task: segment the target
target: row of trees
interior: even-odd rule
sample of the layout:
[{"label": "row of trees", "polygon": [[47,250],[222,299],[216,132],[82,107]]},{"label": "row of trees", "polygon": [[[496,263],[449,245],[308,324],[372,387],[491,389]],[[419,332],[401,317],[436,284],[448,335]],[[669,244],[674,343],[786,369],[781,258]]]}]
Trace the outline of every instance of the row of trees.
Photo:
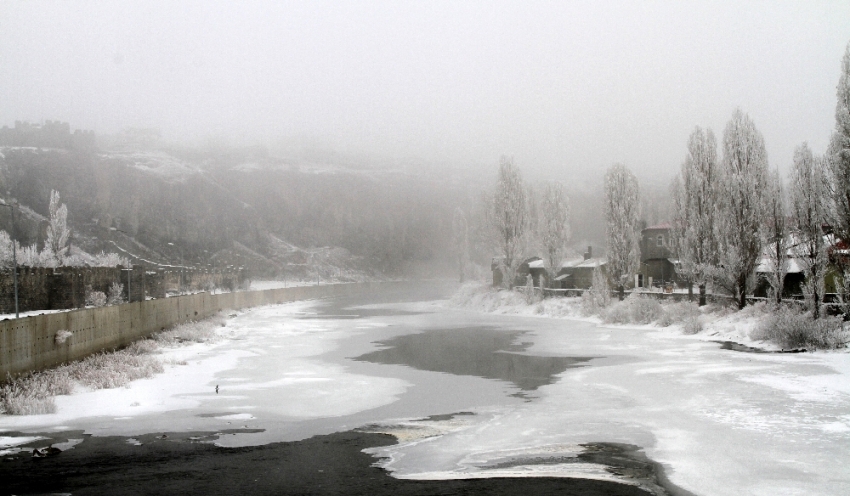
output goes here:
[{"label": "row of trees", "polygon": [[[797,146],[787,188],[777,170],[770,171],[763,137],[747,114],[737,109],[725,127],[719,155],[718,144],[711,129],[696,128],[688,139],[688,153],[672,186],[673,229],[672,246],[680,261],[679,275],[699,288],[699,304],[705,305],[708,284],[732,294],[742,309],[753,286],[756,267],[767,256],[770,274],[769,281],[777,301],[781,300],[790,254],[802,265],[806,280],[804,291],[809,297],[815,319],[819,316],[828,261],[828,250],[835,240],[850,240],[850,44],[843,58],[837,94],[836,127],[824,156],[815,155],[806,142]],[[537,190],[524,186],[519,170],[510,158],[502,157],[496,189],[483,203],[491,246],[498,246],[500,268],[510,286],[519,265],[529,252],[544,253],[547,271],[553,276],[570,239],[569,206],[561,185],[552,182]],[[640,191],[636,178],[623,164],[614,164],[605,175],[608,272],[622,293],[628,278],[638,270],[640,259],[639,225],[640,213]],[[455,217],[456,245],[468,228],[461,211]],[[850,282],[850,274],[843,272],[845,284]],[[826,225],[835,235],[827,239]],[[463,243],[469,244],[465,233]]]},{"label": "row of trees", "polygon": [[[36,244],[22,246],[17,239],[13,241],[11,236],[5,230],[0,230],[0,267],[11,268],[15,262],[20,266],[41,267],[80,266],[85,265],[94,266],[113,267],[117,265],[130,265],[128,260],[114,253],[102,253],[98,255],[82,257],[70,254],[71,231],[67,220],[68,210],[66,205],[61,202],[59,192],[52,189],[49,204],[49,215],[46,228],[43,247],[40,251]],[[14,241],[14,250],[12,245]]]},{"label": "row of trees", "polygon": [[[542,253],[544,265],[550,281],[555,277],[561,262],[566,254],[571,237],[569,199],[562,185],[556,182],[546,182],[537,188],[525,184],[520,171],[511,157],[502,156],[500,160],[498,179],[492,195],[485,194],[480,204],[481,229],[476,232],[477,241],[497,248],[499,269],[504,276],[504,281],[509,287],[513,285],[518,268],[529,253]],[[462,211],[458,209],[453,225],[455,232],[455,245],[460,247],[458,251],[462,277],[469,241],[466,229],[468,224]]]},{"label": "row of trees", "polygon": [[823,156],[814,155],[806,142],[796,148],[787,190],[778,171],[770,171],[762,136],[746,113],[737,110],[723,132],[722,157],[718,162],[716,141],[711,130],[695,129],[689,139],[687,156],[673,185],[674,210],[678,216],[674,220],[674,244],[681,263],[680,275],[700,287],[700,305],[705,304],[706,284],[713,283],[735,295],[741,308],[746,305],[746,296],[751,288],[755,269],[765,253],[769,262],[770,281],[776,300],[781,300],[785,276],[788,270],[789,252],[802,266],[806,281],[804,290],[811,302],[813,317],[818,318],[823,295],[830,243],[824,241],[830,229],[836,235],[830,239],[850,239],[850,44],[843,59],[837,95],[836,126],[828,149]]}]

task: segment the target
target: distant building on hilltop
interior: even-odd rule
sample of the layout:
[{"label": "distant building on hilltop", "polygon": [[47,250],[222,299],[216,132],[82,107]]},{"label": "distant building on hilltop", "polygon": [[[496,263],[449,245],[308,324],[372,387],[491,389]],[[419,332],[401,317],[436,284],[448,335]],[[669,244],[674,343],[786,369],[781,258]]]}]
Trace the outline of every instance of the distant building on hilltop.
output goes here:
[{"label": "distant building on hilltop", "polygon": [[96,139],[94,131],[86,130],[75,130],[72,134],[68,122],[52,121],[47,120],[42,124],[33,124],[26,121],[16,121],[14,127],[3,126],[0,130],[0,146],[73,149],[78,150],[94,150],[96,146]]}]

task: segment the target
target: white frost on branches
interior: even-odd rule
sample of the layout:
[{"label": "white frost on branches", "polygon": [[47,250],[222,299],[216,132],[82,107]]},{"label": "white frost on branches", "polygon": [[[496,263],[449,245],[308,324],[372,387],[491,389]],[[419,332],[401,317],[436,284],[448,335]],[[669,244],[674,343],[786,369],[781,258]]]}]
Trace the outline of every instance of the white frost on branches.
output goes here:
[{"label": "white frost on branches", "polygon": [[841,65],[841,74],[837,89],[837,101],[835,113],[836,121],[835,128],[826,157],[826,167],[829,179],[828,184],[828,193],[830,197],[829,222],[838,237],[850,241],[850,44],[848,44]]},{"label": "white frost on branches", "polygon": [[17,245],[17,249],[18,265],[22,266],[54,268],[58,266],[57,260],[52,251],[46,245],[43,250],[39,251],[34,243],[33,245],[21,247],[20,245]]},{"label": "white frost on branches", "polygon": [[540,246],[544,254],[543,261],[551,282],[556,277],[559,266],[566,252],[571,236],[569,199],[560,183],[546,183],[543,188],[540,206],[538,210],[538,237]]},{"label": "white frost on branches", "polygon": [[7,268],[12,267],[13,263],[13,251],[11,238],[7,232],[0,230],[0,267]]},{"label": "white frost on branches", "polygon": [[824,289],[824,277],[828,261],[822,226],[826,217],[825,188],[824,174],[822,160],[818,157],[814,157],[806,142],[796,147],[791,180],[791,196],[794,216],[799,239],[795,247],[795,254],[803,265],[806,280],[804,289],[810,303],[814,319],[819,317]]},{"label": "white frost on branches", "polygon": [[528,207],[525,190],[519,170],[514,164],[512,158],[502,156],[500,160],[499,175],[489,212],[489,223],[501,256],[499,264],[504,276],[504,281],[509,288],[513,286],[515,273],[521,263],[528,242]]},{"label": "white frost on branches", "polygon": [[767,198],[767,216],[765,228],[766,255],[767,267],[769,271],[768,282],[771,286],[776,303],[781,302],[784,286],[784,282],[789,266],[788,252],[790,245],[789,227],[786,221],[786,206],[784,189],[778,171],[773,171],[769,177],[769,188],[766,192]]},{"label": "white frost on branches", "polygon": [[[67,207],[60,203],[59,193],[53,189],[51,193],[49,208],[49,217],[44,248],[39,251],[36,244],[28,246],[22,246],[15,240],[17,263],[20,266],[51,268],[62,266],[90,266],[101,267],[130,266],[130,260],[113,253],[102,253],[92,256],[82,252],[69,255],[69,244],[71,231],[67,224]],[[7,232],[0,230],[0,267],[13,267],[13,259],[12,240]]]},{"label": "white frost on branches", "polygon": [[764,233],[764,220],[767,216],[767,203],[765,199],[768,183],[768,161],[763,138],[748,115],[737,108],[724,131],[723,144],[723,177],[720,201],[722,214],[717,218],[718,238],[720,249],[720,265],[723,269],[720,283],[737,298],[739,308],[746,306],[746,297],[755,268],[760,258]]},{"label": "white frost on branches", "polygon": [[67,209],[66,205],[60,203],[60,196],[58,191],[52,189],[49,206],[49,225],[48,223],[45,245],[45,250],[50,249],[50,253],[56,258],[57,265],[61,265],[68,253],[68,245],[70,238],[71,232],[67,225]]},{"label": "white frost on branches", "polygon": [[605,209],[607,224],[607,250],[609,275],[613,277],[622,293],[623,286],[630,275],[638,271],[640,260],[640,252],[638,226],[640,211],[639,190],[638,181],[631,171],[622,164],[615,164],[607,170],[605,177]]},{"label": "white frost on branches", "polygon": [[718,258],[717,241],[714,230],[717,211],[719,187],[722,171],[717,163],[717,145],[713,132],[709,129],[704,131],[698,127],[690,135],[688,143],[688,153],[679,175],[675,180],[672,189],[675,214],[672,229],[674,250],[680,261],[679,273],[689,282],[698,284],[700,292],[700,306],[705,304],[706,286],[713,276]]}]

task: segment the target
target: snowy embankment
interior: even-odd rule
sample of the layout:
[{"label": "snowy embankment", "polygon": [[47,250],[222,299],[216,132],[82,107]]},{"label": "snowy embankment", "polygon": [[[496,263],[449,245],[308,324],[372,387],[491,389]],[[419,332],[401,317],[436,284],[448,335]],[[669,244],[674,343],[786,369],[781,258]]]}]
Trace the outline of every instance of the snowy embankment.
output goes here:
[{"label": "snowy embankment", "polygon": [[9,380],[0,390],[0,414],[19,415],[36,415],[57,413],[56,397],[78,393],[123,387],[138,379],[148,378],[164,372],[166,366],[186,365],[186,359],[174,352],[188,344],[211,343],[218,339],[216,328],[224,326],[225,318],[221,315],[198,322],[190,322],[156,334],[148,338],[136,341],[124,349],[93,354],[81,360]]},{"label": "snowy embankment", "polygon": [[[613,301],[603,306],[579,297],[565,298],[542,298],[538,295],[529,296],[519,291],[498,290],[480,283],[470,283],[462,286],[450,301],[450,305],[495,314],[516,315],[574,319],[612,327],[623,326],[634,328],[663,330],[673,334],[687,334],[706,341],[731,342],[750,347],[771,351],[777,351],[789,348],[814,348],[839,348],[845,351],[850,350],[846,346],[850,338],[836,318],[824,320],[825,324],[834,326],[827,337],[812,343],[801,336],[791,340],[786,336],[778,337],[772,329],[790,321],[802,320],[805,315],[788,310],[777,311],[764,303],[755,304],[738,311],[730,307],[713,304],[701,307],[689,302],[661,302],[647,297],[633,296],[621,302]],[[793,334],[796,329],[788,329],[787,334]],[[835,343],[830,347],[820,342]]]},{"label": "snowy embankment", "polygon": [[[0,414],[0,431],[22,431],[39,432],[45,429],[82,430],[100,435],[130,435],[164,430],[211,430],[248,425],[272,418],[290,421],[345,416],[394,402],[409,386],[404,380],[351,374],[345,367],[315,358],[335,348],[337,341],[370,330],[373,324],[358,324],[353,330],[349,320],[311,320],[315,299],[254,308],[194,324],[204,337],[182,335],[182,326],[114,353],[98,355],[100,362],[120,362],[115,370],[106,370],[84,361],[35,375],[31,397],[44,399],[37,410],[16,412],[24,415]],[[251,445],[279,441],[294,435],[282,422],[264,426],[265,432],[227,437],[216,442],[221,445]],[[144,374],[132,377],[127,362],[140,358],[148,365]],[[106,386],[92,385],[93,379],[100,376],[119,377]],[[21,380],[17,385],[11,385],[13,396],[20,396],[24,384]],[[77,372],[87,370],[94,373],[78,380]],[[67,385],[58,392],[54,384]]]}]

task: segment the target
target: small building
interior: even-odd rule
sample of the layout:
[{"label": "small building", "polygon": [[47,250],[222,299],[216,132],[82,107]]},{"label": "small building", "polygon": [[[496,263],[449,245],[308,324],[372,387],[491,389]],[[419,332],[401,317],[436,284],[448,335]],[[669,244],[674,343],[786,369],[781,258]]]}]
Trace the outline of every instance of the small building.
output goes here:
[{"label": "small building", "polygon": [[593,272],[598,266],[603,273],[607,278],[607,260],[601,257],[595,258],[592,255],[592,247],[589,246],[582,258],[565,261],[561,266],[557,274],[556,280],[560,289],[588,289],[592,286],[593,280]]},{"label": "small building", "polygon": [[[791,233],[786,240],[788,244],[786,255],[787,262],[786,271],[783,287],[783,297],[802,297],[806,277],[805,272],[805,258],[800,256],[806,250],[801,246],[802,242],[798,233]],[[760,297],[767,297],[771,290],[770,279],[774,272],[773,262],[768,254],[777,247],[774,242],[764,247],[759,263],[756,268],[757,281],[753,296]],[[841,263],[842,252],[846,255],[846,244],[825,228],[824,231],[823,242],[828,254],[830,263]]]},{"label": "small building", "polygon": [[653,285],[663,286],[669,283],[683,285],[684,281],[680,278],[677,271],[679,264],[672,249],[672,225],[666,222],[645,228],[641,231],[640,249],[641,253],[641,264],[638,276],[638,285],[646,288],[649,284],[648,278],[652,278]]},{"label": "small building", "polygon": [[[789,249],[787,271],[784,280],[782,296],[786,298],[795,297],[800,297],[803,293],[802,289],[805,282],[805,275],[803,270],[801,261],[793,256]],[[773,264],[771,260],[766,258],[762,258],[756,269],[757,280],[755,288],[753,292],[753,296],[758,297],[768,297],[772,288],[770,283],[770,279],[773,272]]]},{"label": "small building", "polygon": [[[543,266],[541,257],[534,256],[525,259],[519,266],[516,271],[513,286],[526,286],[527,277],[530,273],[534,280],[534,285],[539,287],[539,278]],[[493,286],[497,287],[502,285],[504,281],[504,276],[501,269],[502,261],[502,257],[494,257],[491,261],[491,269],[493,277]],[[534,270],[531,269],[533,264]]]}]

